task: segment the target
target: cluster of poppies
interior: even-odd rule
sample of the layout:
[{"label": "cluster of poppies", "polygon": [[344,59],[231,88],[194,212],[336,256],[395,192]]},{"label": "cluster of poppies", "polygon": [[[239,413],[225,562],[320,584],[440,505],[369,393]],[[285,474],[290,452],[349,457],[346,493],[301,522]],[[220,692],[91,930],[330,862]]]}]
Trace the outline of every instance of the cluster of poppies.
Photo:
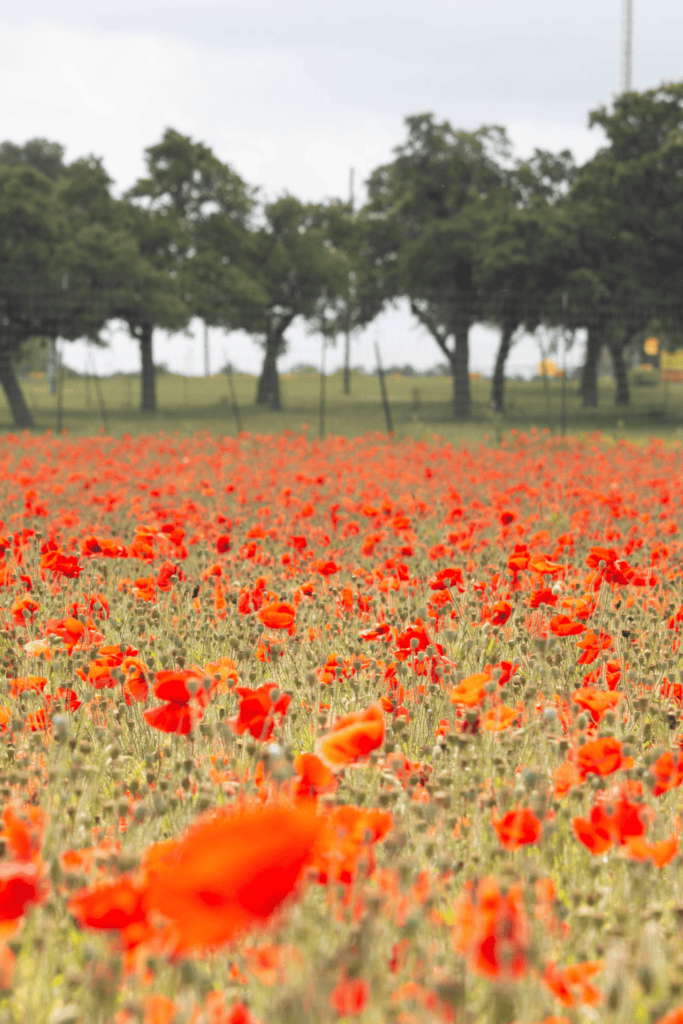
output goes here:
[{"label": "cluster of poppies", "polygon": [[287,1019],[540,1023],[647,1020],[670,1024],[683,1021],[683,898],[678,877],[683,771],[681,632],[683,625],[683,479],[680,447],[512,435],[497,449],[365,437],[312,443],[300,436],[219,438],[8,438],[0,472],[0,759],[4,813],[0,865],[0,1001],[17,1019],[102,1020],[104,1024],[246,1024]]}]

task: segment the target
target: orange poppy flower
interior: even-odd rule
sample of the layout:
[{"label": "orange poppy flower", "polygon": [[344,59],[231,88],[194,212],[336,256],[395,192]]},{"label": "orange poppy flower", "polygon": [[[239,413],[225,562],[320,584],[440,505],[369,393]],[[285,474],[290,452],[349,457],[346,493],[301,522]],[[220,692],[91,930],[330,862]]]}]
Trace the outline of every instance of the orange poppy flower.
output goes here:
[{"label": "orange poppy flower", "polygon": [[2,816],[4,827],[0,836],[7,841],[16,857],[21,860],[35,860],[40,852],[45,825],[45,814],[42,809],[29,804],[20,808],[9,805],[4,809]]},{"label": "orange poppy flower", "polygon": [[622,698],[622,694],[611,690],[602,691],[594,687],[584,687],[573,692],[571,700],[583,709],[589,711],[594,722],[599,722],[606,712],[615,708]]},{"label": "orange poppy flower", "polygon": [[498,705],[488,709],[483,717],[483,728],[488,731],[493,732],[501,732],[510,727],[514,721],[518,718],[519,712],[517,709],[512,709],[503,705]]},{"label": "orange poppy flower", "polygon": [[371,845],[384,838],[393,826],[393,816],[388,812],[345,805],[332,807],[323,817],[325,828],[320,834],[307,860],[308,865],[316,870],[318,881],[324,884],[333,880],[349,885],[354,879],[363,860],[365,865],[365,872],[368,876],[374,869],[374,859]]},{"label": "orange poppy flower", "polygon": [[483,702],[486,695],[485,686],[492,680],[492,670],[488,668],[484,672],[476,673],[466,677],[459,682],[450,692],[450,701],[454,704],[461,704],[468,707],[472,707]]},{"label": "orange poppy flower", "polygon": [[666,839],[659,842],[650,843],[641,836],[628,839],[624,848],[626,854],[629,858],[642,861],[650,860],[656,867],[660,868],[669,863],[678,852],[679,848],[679,839],[677,835],[673,834]]},{"label": "orange poppy flower", "polygon": [[385,730],[383,713],[380,704],[374,704],[363,711],[350,714],[337,719],[333,724],[331,731],[317,741],[317,750],[320,757],[330,768],[342,768],[365,756],[382,744]]},{"label": "orange poppy flower", "polygon": [[543,981],[557,999],[565,1006],[583,1005],[595,1006],[603,1000],[602,994],[591,981],[593,977],[604,969],[605,964],[604,960],[595,960],[572,965],[560,970],[555,963],[551,961],[546,966],[543,972]]},{"label": "orange poppy flower", "polygon": [[330,996],[330,1004],[337,1014],[345,1017],[356,1016],[363,1012],[369,997],[369,984],[364,978],[349,979],[345,978],[336,985]]},{"label": "orange poppy flower", "polygon": [[293,635],[296,612],[294,605],[284,602],[273,602],[262,607],[257,613],[257,618],[269,629],[286,629]]},{"label": "orange poppy flower", "polygon": [[320,793],[333,792],[338,786],[338,780],[334,774],[321,760],[315,753],[304,753],[297,756],[294,762],[294,766],[297,776],[294,781],[294,791],[297,797],[316,796]]},{"label": "orange poppy flower", "polygon": [[622,768],[629,768],[633,767],[634,762],[632,757],[623,757],[621,742],[614,738],[608,737],[595,740],[585,744],[577,750],[577,767],[583,780],[590,772],[602,776],[606,776]]}]

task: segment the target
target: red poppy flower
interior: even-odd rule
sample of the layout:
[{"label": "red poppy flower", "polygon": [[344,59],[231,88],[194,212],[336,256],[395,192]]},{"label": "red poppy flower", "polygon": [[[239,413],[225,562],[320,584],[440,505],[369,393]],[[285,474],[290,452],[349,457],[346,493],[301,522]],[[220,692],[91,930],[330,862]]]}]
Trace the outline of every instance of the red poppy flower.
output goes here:
[{"label": "red poppy flower", "polygon": [[514,850],[524,845],[529,845],[538,841],[542,833],[542,823],[532,811],[526,807],[508,811],[500,820],[496,815],[492,816],[492,822],[501,844],[505,849]]},{"label": "red poppy flower", "polygon": [[237,734],[241,735],[248,731],[254,738],[264,741],[271,739],[277,721],[285,715],[291,700],[289,695],[280,693],[272,683],[265,683],[255,689],[239,686],[233,688],[240,698],[238,715],[228,719],[230,726]]},{"label": "red poppy flower", "polygon": [[549,629],[554,635],[561,636],[571,636],[578,635],[584,632],[586,627],[582,623],[574,621],[564,614],[559,614],[551,619],[549,623]]}]

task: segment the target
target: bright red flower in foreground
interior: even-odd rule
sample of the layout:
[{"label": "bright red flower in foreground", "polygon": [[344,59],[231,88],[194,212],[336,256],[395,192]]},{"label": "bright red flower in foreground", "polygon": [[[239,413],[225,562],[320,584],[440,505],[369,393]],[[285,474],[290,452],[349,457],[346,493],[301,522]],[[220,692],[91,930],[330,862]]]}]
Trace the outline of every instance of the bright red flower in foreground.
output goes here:
[{"label": "bright red flower in foreground", "polygon": [[311,810],[284,804],[247,804],[231,809],[215,811],[202,817],[178,839],[152,847],[144,858],[143,900],[147,912],[157,911],[166,917],[168,941],[177,952],[221,945],[249,928],[265,922],[296,888],[302,868],[324,826],[322,819]]},{"label": "bright red flower in foreground", "polygon": [[331,732],[320,738],[317,745],[318,754],[329,767],[340,768],[352,763],[382,745],[384,737],[384,718],[380,704],[374,704],[365,710],[341,717],[333,723]]},{"label": "bright red flower in foreground", "polygon": [[80,924],[98,929],[119,930],[126,945],[135,945],[156,935],[166,952],[198,951],[222,945],[250,928],[266,922],[298,885],[301,871],[325,825],[314,810],[282,803],[266,805],[255,803],[214,811],[201,817],[179,838],[147,848],[139,873],[81,891],[68,904]]}]

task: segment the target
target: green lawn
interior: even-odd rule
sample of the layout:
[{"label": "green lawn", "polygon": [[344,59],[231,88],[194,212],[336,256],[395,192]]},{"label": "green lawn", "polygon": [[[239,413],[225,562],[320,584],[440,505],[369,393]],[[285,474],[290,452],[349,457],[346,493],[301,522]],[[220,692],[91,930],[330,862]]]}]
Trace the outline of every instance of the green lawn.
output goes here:
[{"label": "green lawn", "polygon": [[[397,376],[386,379],[395,435],[399,436],[429,437],[435,432],[453,441],[497,439],[506,431],[550,428],[554,433],[561,430],[561,381],[509,381],[506,386],[506,414],[496,417],[490,406],[490,381],[476,378],[472,380],[473,414],[468,423],[453,423],[450,404],[451,378],[410,378]],[[189,434],[202,430],[236,435],[237,431],[226,375],[217,375],[209,379],[160,374],[157,379],[158,413],[150,415],[139,412],[140,380],[136,377],[102,379],[99,384],[107,422],[107,432],[115,436],[161,431]],[[582,409],[576,381],[566,382],[566,428],[572,434],[598,430],[636,440],[655,434],[671,439],[683,434],[683,384],[632,386],[632,407],[615,409],[613,381],[607,378],[600,380],[600,400],[597,410]],[[282,376],[283,409],[280,413],[254,405],[256,378],[239,374],[233,378],[243,431],[271,434],[289,429],[299,432],[308,423],[309,437],[319,434],[320,379],[316,376]],[[353,373],[351,396],[343,396],[341,372],[327,378],[325,432],[353,436],[376,431],[386,432],[386,424],[377,377]],[[63,388],[62,427],[73,434],[92,434],[104,426],[94,381],[68,376]],[[57,401],[44,378],[23,379],[22,386],[39,431],[57,428]],[[4,396],[0,394],[0,430],[12,431],[12,421]]]}]

